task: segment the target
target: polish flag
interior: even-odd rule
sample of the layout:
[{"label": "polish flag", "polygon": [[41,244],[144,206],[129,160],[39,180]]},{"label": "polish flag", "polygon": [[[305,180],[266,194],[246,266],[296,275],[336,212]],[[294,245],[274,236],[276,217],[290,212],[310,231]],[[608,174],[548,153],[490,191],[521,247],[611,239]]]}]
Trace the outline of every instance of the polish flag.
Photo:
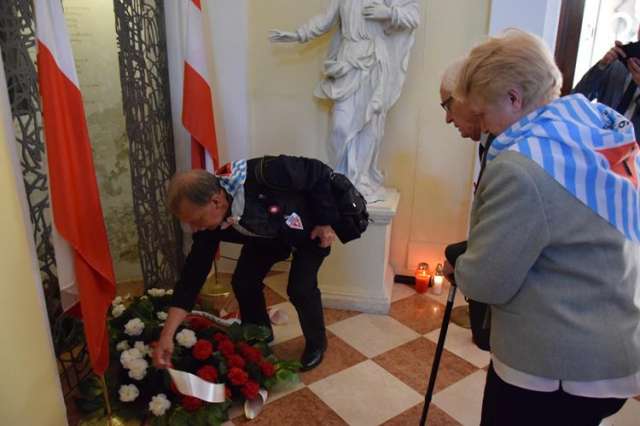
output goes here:
[{"label": "polish flag", "polygon": [[203,27],[203,15],[201,5],[201,0],[187,0],[186,27],[186,55],[184,69],[182,120],[184,126],[191,135],[191,148],[192,168],[205,168],[211,172],[219,167],[219,159],[215,129],[211,89],[208,78],[206,55]]},{"label": "polish flag", "polygon": [[106,370],[109,360],[108,331],[106,325],[107,312],[115,295],[115,280],[98,190],[84,110],[71,48],[60,0],[35,0],[38,75],[48,164],[48,173],[50,196],[54,228],[58,235],[56,247],[56,263],[61,280],[75,282],[79,296],[85,334],[92,366],[95,373],[101,375]]}]

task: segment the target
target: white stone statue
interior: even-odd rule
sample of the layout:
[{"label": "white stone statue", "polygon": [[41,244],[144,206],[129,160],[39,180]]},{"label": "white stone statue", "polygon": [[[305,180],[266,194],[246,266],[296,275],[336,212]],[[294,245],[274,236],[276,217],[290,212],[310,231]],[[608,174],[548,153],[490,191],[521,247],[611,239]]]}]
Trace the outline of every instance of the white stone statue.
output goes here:
[{"label": "white stone statue", "polygon": [[323,77],[313,94],[317,97],[334,101],[332,112],[332,126],[329,148],[334,158],[336,170],[348,176],[369,202],[384,199],[383,176],[378,167],[379,146],[383,136],[386,114],[399,98],[407,70],[410,51],[415,39],[414,30],[419,24],[420,14],[418,0],[331,0],[328,10],[323,14],[314,17],[294,32],[275,30],[270,31],[270,39],[275,42],[294,42],[305,43],[331,30],[334,25],[338,27],[330,46],[323,70]]}]

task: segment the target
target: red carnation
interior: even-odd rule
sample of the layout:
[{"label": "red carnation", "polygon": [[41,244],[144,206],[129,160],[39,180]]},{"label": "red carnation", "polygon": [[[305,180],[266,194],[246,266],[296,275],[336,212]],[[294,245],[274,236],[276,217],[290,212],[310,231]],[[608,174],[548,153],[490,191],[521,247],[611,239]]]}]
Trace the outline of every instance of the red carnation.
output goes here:
[{"label": "red carnation", "polygon": [[213,351],[213,346],[211,342],[203,339],[199,339],[193,347],[192,352],[195,359],[201,360],[205,360],[210,357]]},{"label": "red carnation", "polygon": [[214,334],[213,339],[217,341],[218,342],[229,340],[228,336],[222,333],[218,332]]},{"label": "red carnation", "polygon": [[230,355],[227,360],[229,368],[230,367],[236,367],[241,369],[245,369],[244,368],[246,364],[244,360],[241,356],[237,355]]},{"label": "red carnation", "polygon": [[243,348],[242,353],[245,358],[247,361],[255,363],[259,363],[262,357],[262,354],[260,350],[256,348],[249,346],[245,348]]},{"label": "red carnation", "polygon": [[228,377],[232,384],[237,385],[243,385],[247,382],[248,378],[248,376],[246,372],[241,369],[236,367],[231,367],[228,373]]},{"label": "red carnation", "polygon": [[182,398],[181,404],[185,409],[186,410],[192,412],[197,410],[202,406],[203,402],[202,400],[190,396],[186,396]]},{"label": "red carnation", "polygon": [[259,391],[259,386],[256,382],[249,380],[241,389],[242,394],[244,395],[246,399],[251,400],[256,399],[258,395]]},{"label": "red carnation", "polygon": [[272,377],[275,373],[275,367],[272,363],[265,361],[264,361],[260,363],[260,367],[262,374],[266,377]]},{"label": "red carnation", "polygon": [[225,386],[225,398],[229,400],[233,399],[232,398],[232,393],[231,388],[227,386],[226,388]]},{"label": "red carnation", "polygon": [[223,355],[228,358],[230,356],[234,354],[235,352],[234,343],[229,340],[224,340],[219,343],[219,347],[218,348]]},{"label": "red carnation", "polygon": [[195,331],[201,331],[208,328],[212,327],[214,324],[212,321],[197,315],[193,315],[188,317],[188,322],[190,327]]},{"label": "red carnation", "polygon": [[198,376],[203,379],[210,382],[215,382],[218,376],[218,372],[216,368],[210,365],[206,365],[201,368],[197,371],[197,376]]}]

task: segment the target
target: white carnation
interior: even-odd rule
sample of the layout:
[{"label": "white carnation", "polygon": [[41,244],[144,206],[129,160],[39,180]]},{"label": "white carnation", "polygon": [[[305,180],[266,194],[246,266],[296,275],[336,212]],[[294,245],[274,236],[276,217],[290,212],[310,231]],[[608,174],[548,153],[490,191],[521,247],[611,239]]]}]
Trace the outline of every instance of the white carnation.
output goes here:
[{"label": "white carnation", "polygon": [[148,296],[144,295],[139,298],[142,300],[147,300],[148,298]]},{"label": "white carnation", "polygon": [[125,324],[125,333],[130,336],[137,336],[141,334],[144,329],[145,325],[139,318],[135,318],[130,320]]},{"label": "white carnation", "polygon": [[150,345],[145,345],[144,342],[140,341],[136,341],[134,345],[134,348],[138,349],[138,350],[142,355],[144,357],[152,354],[152,349],[148,346]]},{"label": "white carnation", "polygon": [[160,416],[164,415],[167,410],[171,407],[171,402],[167,398],[165,394],[161,393],[160,394],[153,396],[149,404],[149,410],[156,416]]},{"label": "white carnation", "polygon": [[123,314],[126,309],[124,305],[122,304],[116,304],[118,305],[114,305],[112,310],[112,314],[114,318],[117,318]]},{"label": "white carnation", "polygon": [[133,361],[137,360],[142,358],[143,356],[140,351],[136,348],[130,348],[132,349],[125,350],[121,353],[120,360],[124,368],[129,369]]},{"label": "white carnation", "polygon": [[170,289],[166,291],[166,294],[169,295],[173,295],[174,291],[173,289]]},{"label": "white carnation", "polygon": [[148,366],[147,361],[141,358],[140,359],[136,359],[132,361],[129,365],[129,371],[128,376],[136,380],[141,380],[145,377]]},{"label": "white carnation", "polygon": [[166,294],[166,290],[165,289],[157,288],[152,288],[147,291],[147,293],[153,297],[161,297],[165,295]]},{"label": "white carnation", "polygon": [[176,334],[176,340],[180,345],[185,347],[190,348],[196,343],[197,339],[194,331],[187,329],[183,329],[183,330]]},{"label": "white carnation", "polygon": [[112,305],[115,306],[122,303],[122,297],[120,296],[118,296],[114,298],[112,302]]},{"label": "white carnation", "polygon": [[119,351],[125,351],[129,349],[130,347],[127,340],[123,340],[116,345],[116,350]]},{"label": "white carnation", "polygon": [[139,395],[139,391],[137,387],[133,384],[125,385],[120,386],[119,391],[119,397],[121,401],[126,402],[134,401]]},{"label": "white carnation", "polygon": [[158,312],[157,313],[157,318],[162,321],[166,320],[168,316],[168,314],[166,312],[162,311]]}]

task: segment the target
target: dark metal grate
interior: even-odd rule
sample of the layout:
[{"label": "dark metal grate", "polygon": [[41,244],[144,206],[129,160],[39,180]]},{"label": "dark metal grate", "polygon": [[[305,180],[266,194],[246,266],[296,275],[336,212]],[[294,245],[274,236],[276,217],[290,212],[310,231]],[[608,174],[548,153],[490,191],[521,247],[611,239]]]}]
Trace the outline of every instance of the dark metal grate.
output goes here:
[{"label": "dark metal grate", "polygon": [[182,235],[178,222],[172,218],[165,206],[166,183],[175,172],[175,162],[171,116],[163,5],[162,0],[114,0],[123,104],[130,147],[130,161],[135,219],[139,235],[139,247],[142,270],[146,288],[155,287],[172,287],[177,279],[182,260]]}]

